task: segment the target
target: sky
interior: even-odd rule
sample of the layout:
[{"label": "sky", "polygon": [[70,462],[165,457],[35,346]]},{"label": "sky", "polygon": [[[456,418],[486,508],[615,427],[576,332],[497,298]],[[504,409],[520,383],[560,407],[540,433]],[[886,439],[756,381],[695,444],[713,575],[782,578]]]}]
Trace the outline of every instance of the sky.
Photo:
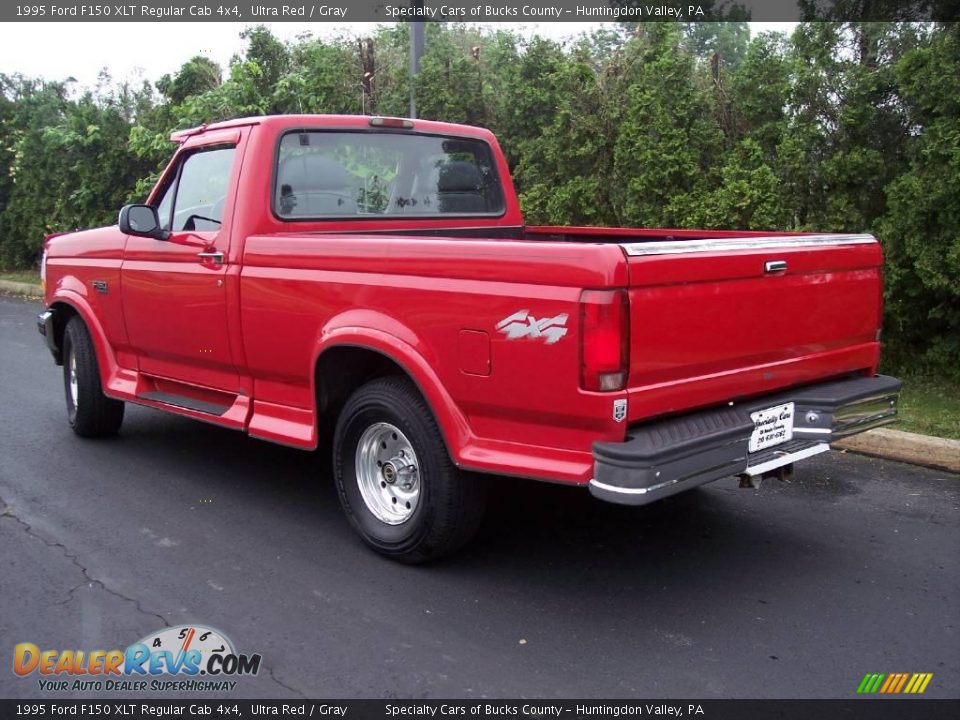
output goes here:
[{"label": "sky", "polygon": [[[107,68],[115,81],[138,81],[143,78],[154,82],[164,74],[173,72],[194,55],[205,55],[225,68],[232,56],[244,47],[239,35],[248,24],[235,22],[75,23],[0,23],[0,73],[16,73],[53,80],[64,80],[73,76],[81,86],[95,86],[100,69]],[[350,23],[344,24],[286,23],[264,23],[281,39],[292,40],[302,33],[311,33],[317,36],[344,34],[362,36],[370,33],[377,25],[373,23]],[[600,27],[605,23],[501,23],[505,27],[532,34],[536,33],[561,41],[579,33]],[[790,32],[796,23],[751,23],[752,34],[770,31]]]}]

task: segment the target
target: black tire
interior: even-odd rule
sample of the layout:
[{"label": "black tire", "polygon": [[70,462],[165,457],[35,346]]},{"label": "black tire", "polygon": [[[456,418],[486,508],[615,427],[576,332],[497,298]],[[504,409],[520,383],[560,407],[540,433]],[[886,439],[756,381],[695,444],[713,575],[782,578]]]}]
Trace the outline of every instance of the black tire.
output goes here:
[{"label": "black tire", "polygon": [[[124,417],[124,403],[107,397],[103,394],[95,349],[87,327],[81,317],[74,315],[68,322],[64,332],[63,351],[63,377],[69,424],[77,435],[88,438],[113,436],[119,431]],[[76,402],[71,387],[71,375],[75,363]]]},{"label": "black tire", "polygon": [[[433,415],[416,387],[407,379],[400,377],[385,377],[368,382],[350,396],[338,417],[333,443],[334,475],[340,501],[351,525],[369,547],[389,558],[409,564],[430,562],[450,555],[458,550],[476,533],[482,519],[486,497],[486,483],[483,477],[458,470],[450,458]],[[386,422],[399,430],[412,448],[419,466],[417,505],[408,518],[391,525],[377,517],[363,495],[357,470],[357,448],[365,432]]]}]

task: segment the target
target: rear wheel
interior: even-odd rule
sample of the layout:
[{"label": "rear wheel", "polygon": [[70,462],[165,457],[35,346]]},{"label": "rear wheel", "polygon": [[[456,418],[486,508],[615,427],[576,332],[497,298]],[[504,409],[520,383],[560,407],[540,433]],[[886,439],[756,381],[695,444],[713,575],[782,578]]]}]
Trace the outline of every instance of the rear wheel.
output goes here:
[{"label": "rear wheel", "polygon": [[81,318],[75,315],[68,322],[64,332],[63,351],[63,371],[65,394],[69,423],[77,435],[87,438],[113,436],[119,431],[124,415],[124,403],[107,397],[103,394],[95,349],[87,327]]},{"label": "rear wheel", "polygon": [[339,416],[333,442],[334,469],[339,498],[351,524],[367,545],[385,556],[407,563],[424,563],[452,554],[471,538],[479,526],[485,505],[486,491],[484,478],[459,471],[450,459],[434,417],[415,386],[404,378],[388,377],[372,381],[359,388],[348,400]]}]

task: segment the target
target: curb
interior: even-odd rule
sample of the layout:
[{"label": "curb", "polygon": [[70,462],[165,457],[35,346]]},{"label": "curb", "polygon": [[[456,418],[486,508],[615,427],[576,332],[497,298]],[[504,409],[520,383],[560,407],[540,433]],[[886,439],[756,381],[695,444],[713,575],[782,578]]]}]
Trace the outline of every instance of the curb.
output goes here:
[{"label": "curb", "polygon": [[29,283],[24,283],[4,280],[0,280],[0,291],[8,292],[20,295],[36,298],[43,298],[43,291],[40,286]]},{"label": "curb", "polygon": [[940,438],[884,428],[873,430],[833,443],[834,448],[945,470],[955,473],[960,473],[960,440]]}]

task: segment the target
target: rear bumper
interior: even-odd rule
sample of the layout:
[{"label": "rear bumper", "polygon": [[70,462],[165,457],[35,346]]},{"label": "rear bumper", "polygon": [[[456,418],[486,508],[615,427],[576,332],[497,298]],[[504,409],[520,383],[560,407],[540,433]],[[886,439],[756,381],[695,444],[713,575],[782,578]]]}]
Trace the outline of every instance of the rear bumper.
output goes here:
[{"label": "rear bumper", "polygon": [[[769,395],[735,404],[634,426],[623,443],[598,442],[593,445],[594,476],[589,485],[592,494],[601,499],[621,504],[642,505],[702,484],[731,475],[759,475],[828,450],[831,441],[893,422],[896,418],[898,397],[902,384],[897,378],[877,375],[869,378],[854,378],[823,383]],[[751,453],[748,446],[755,427],[750,413],[790,402],[794,403],[793,438],[785,443]]]}]

